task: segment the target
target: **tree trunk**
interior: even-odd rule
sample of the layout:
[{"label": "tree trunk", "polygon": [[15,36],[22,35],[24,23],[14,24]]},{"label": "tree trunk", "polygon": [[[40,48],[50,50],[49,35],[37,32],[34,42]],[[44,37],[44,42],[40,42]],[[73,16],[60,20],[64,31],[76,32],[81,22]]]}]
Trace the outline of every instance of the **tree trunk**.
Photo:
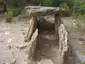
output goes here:
[{"label": "tree trunk", "polygon": [[7,6],[6,1],[3,1],[3,12],[7,12]]}]

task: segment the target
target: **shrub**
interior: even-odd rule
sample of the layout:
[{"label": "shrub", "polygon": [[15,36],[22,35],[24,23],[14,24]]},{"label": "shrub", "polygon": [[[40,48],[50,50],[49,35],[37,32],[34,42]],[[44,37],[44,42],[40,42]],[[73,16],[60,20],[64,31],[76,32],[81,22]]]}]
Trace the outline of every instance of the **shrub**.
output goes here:
[{"label": "shrub", "polygon": [[20,8],[14,8],[13,10],[12,8],[13,16],[13,17],[18,16],[20,14],[21,10]]},{"label": "shrub", "polygon": [[58,1],[56,0],[37,0],[38,5],[50,6],[57,6]]},{"label": "shrub", "polygon": [[70,16],[71,11],[67,4],[66,3],[62,3],[61,5],[60,3],[60,8],[64,8],[65,10],[64,15],[66,16]]},{"label": "shrub", "polygon": [[73,4],[74,0],[64,0],[64,1],[70,8],[71,10],[73,8]]},{"label": "shrub", "polygon": [[10,12],[5,12],[4,14],[4,18],[6,21],[7,22],[11,22],[13,17],[12,11],[8,11]]},{"label": "shrub", "polygon": [[85,12],[85,0],[74,0],[74,7],[75,13],[80,14],[84,14]]}]

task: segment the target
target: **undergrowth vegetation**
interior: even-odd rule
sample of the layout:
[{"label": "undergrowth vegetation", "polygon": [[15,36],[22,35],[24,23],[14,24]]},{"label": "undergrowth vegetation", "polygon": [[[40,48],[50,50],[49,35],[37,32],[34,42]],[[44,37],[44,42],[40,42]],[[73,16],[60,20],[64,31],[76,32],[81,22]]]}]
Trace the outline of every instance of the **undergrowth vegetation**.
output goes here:
[{"label": "undergrowth vegetation", "polygon": [[21,12],[21,8],[14,8],[12,9],[13,15],[13,17],[18,16]]},{"label": "undergrowth vegetation", "polygon": [[[1,0],[0,2],[3,8],[8,8],[6,7],[10,8],[11,6],[12,10],[11,9],[13,16],[14,17],[20,14],[20,13],[23,9],[25,6],[32,4],[32,5],[36,5],[47,6],[58,7],[66,9],[64,10],[66,11],[62,14],[65,16],[72,16],[72,15],[76,17],[74,18],[80,18],[80,17],[84,18],[85,16],[85,0]],[[6,16],[8,16],[6,14],[11,15],[9,13],[5,13],[5,17]],[[9,15],[9,17],[10,17],[10,16]],[[83,19],[83,21],[84,21],[84,20]],[[29,4],[29,3],[30,3],[30,4]]]},{"label": "undergrowth vegetation", "polygon": [[38,5],[47,6],[57,6],[58,0],[37,0]]},{"label": "undergrowth vegetation", "polygon": [[64,14],[63,12],[64,16],[70,16],[71,14],[71,13],[70,9],[66,3],[62,3],[61,5],[60,3],[60,8],[64,8],[65,10]]},{"label": "undergrowth vegetation", "polygon": [[13,12],[11,11],[7,12],[4,13],[4,18],[6,22],[11,22],[13,17]]}]

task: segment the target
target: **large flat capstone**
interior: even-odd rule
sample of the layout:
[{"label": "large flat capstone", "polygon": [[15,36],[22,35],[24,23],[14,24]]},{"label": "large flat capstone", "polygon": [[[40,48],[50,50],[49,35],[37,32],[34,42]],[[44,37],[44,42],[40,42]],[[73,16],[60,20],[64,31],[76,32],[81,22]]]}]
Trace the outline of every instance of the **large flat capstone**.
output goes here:
[{"label": "large flat capstone", "polygon": [[[29,6],[25,7],[27,14],[33,15],[34,16],[35,15],[40,16],[44,16],[54,14],[58,13],[60,11],[59,7],[50,7],[38,6]],[[64,10],[63,8],[62,11]]]}]

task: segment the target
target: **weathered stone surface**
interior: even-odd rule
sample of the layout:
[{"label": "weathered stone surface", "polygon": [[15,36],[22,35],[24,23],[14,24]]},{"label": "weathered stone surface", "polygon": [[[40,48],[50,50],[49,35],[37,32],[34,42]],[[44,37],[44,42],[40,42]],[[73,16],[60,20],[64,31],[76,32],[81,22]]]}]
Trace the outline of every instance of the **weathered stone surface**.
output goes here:
[{"label": "weathered stone surface", "polygon": [[43,59],[39,62],[36,63],[39,64],[55,64],[51,61],[53,60],[47,59]]},{"label": "weathered stone surface", "polygon": [[[58,15],[59,13],[58,12],[59,12],[59,8],[56,8],[57,7],[27,6],[26,9],[28,15],[31,17],[31,20],[30,20],[30,28],[29,29],[26,37],[25,40],[26,42],[32,38],[32,35],[34,32],[37,26],[37,16],[46,16],[52,14],[55,15],[55,33],[57,34],[57,36],[59,36],[59,52],[60,52],[60,60],[61,60],[61,64],[63,64],[64,63],[64,57],[67,51],[68,51],[68,44],[67,44],[67,40],[68,40],[67,35],[68,35],[67,31],[66,31],[65,26],[63,24],[60,18],[59,15]],[[32,60],[34,55],[34,51],[35,51],[35,45],[36,45],[36,41],[34,40],[34,42],[33,43],[30,43],[29,41],[30,44],[29,47],[27,47],[27,51],[30,51],[30,52],[28,52],[28,60]],[[49,63],[47,63],[44,61],[42,62],[41,60],[41,63],[38,63],[38,64],[42,64],[42,63],[44,64],[49,64]],[[50,62],[51,64],[54,64],[52,62]],[[43,62],[45,62],[45,63],[43,63]],[[35,43],[34,42],[35,42]]]},{"label": "weathered stone surface", "polygon": [[60,56],[61,64],[74,64],[75,63],[74,60],[75,62],[74,55],[74,51],[71,44],[69,42],[69,36],[68,38],[69,34],[66,28],[65,27],[64,23],[63,22],[63,21],[57,13],[55,16],[55,33],[57,38],[58,36],[59,44],[59,50]]},{"label": "weathered stone surface", "polygon": [[35,51],[37,39],[38,34],[38,30],[37,28],[35,32],[34,32],[30,42],[28,42],[29,44],[26,51],[28,52],[28,60],[33,60]]},{"label": "weathered stone surface", "polygon": [[68,50],[68,41],[67,43],[68,39],[68,36],[67,38],[68,34],[65,28],[64,24],[61,24],[59,28],[59,50],[61,62],[63,64],[64,62],[64,56],[65,54]]},{"label": "weathered stone surface", "polygon": [[13,59],[10,63],[11,64],[15,64],[16,60],[17,59]]},{"label": "weathered stone surface", "polygon": [[37,25],[37,17],[36,16],[32,16],[32,18],[30,20],[29,28],[27,34],[25,38],[25,42],[29,41],[31,38],[36,29]]},{"label": "weathered stone surface", "polygon": [[55,34],[57,38],[58,36],[58,39],[59,39],[58,35],[59,37],[59,35],[58,31],[60,30],[58,30],[61,24],[63,24],[63,23],[59,15],[60,14],[55,14]]},{"label": "weathered stone surface", "polygon": [[60,12],[59,11],[59,7],[50,7],[38,6],[29,6],[25,7],[26,10],[29,15],[30,15],[31,12],[31,15],[35,16],[33,15],[42,16],[53,14]]}]

